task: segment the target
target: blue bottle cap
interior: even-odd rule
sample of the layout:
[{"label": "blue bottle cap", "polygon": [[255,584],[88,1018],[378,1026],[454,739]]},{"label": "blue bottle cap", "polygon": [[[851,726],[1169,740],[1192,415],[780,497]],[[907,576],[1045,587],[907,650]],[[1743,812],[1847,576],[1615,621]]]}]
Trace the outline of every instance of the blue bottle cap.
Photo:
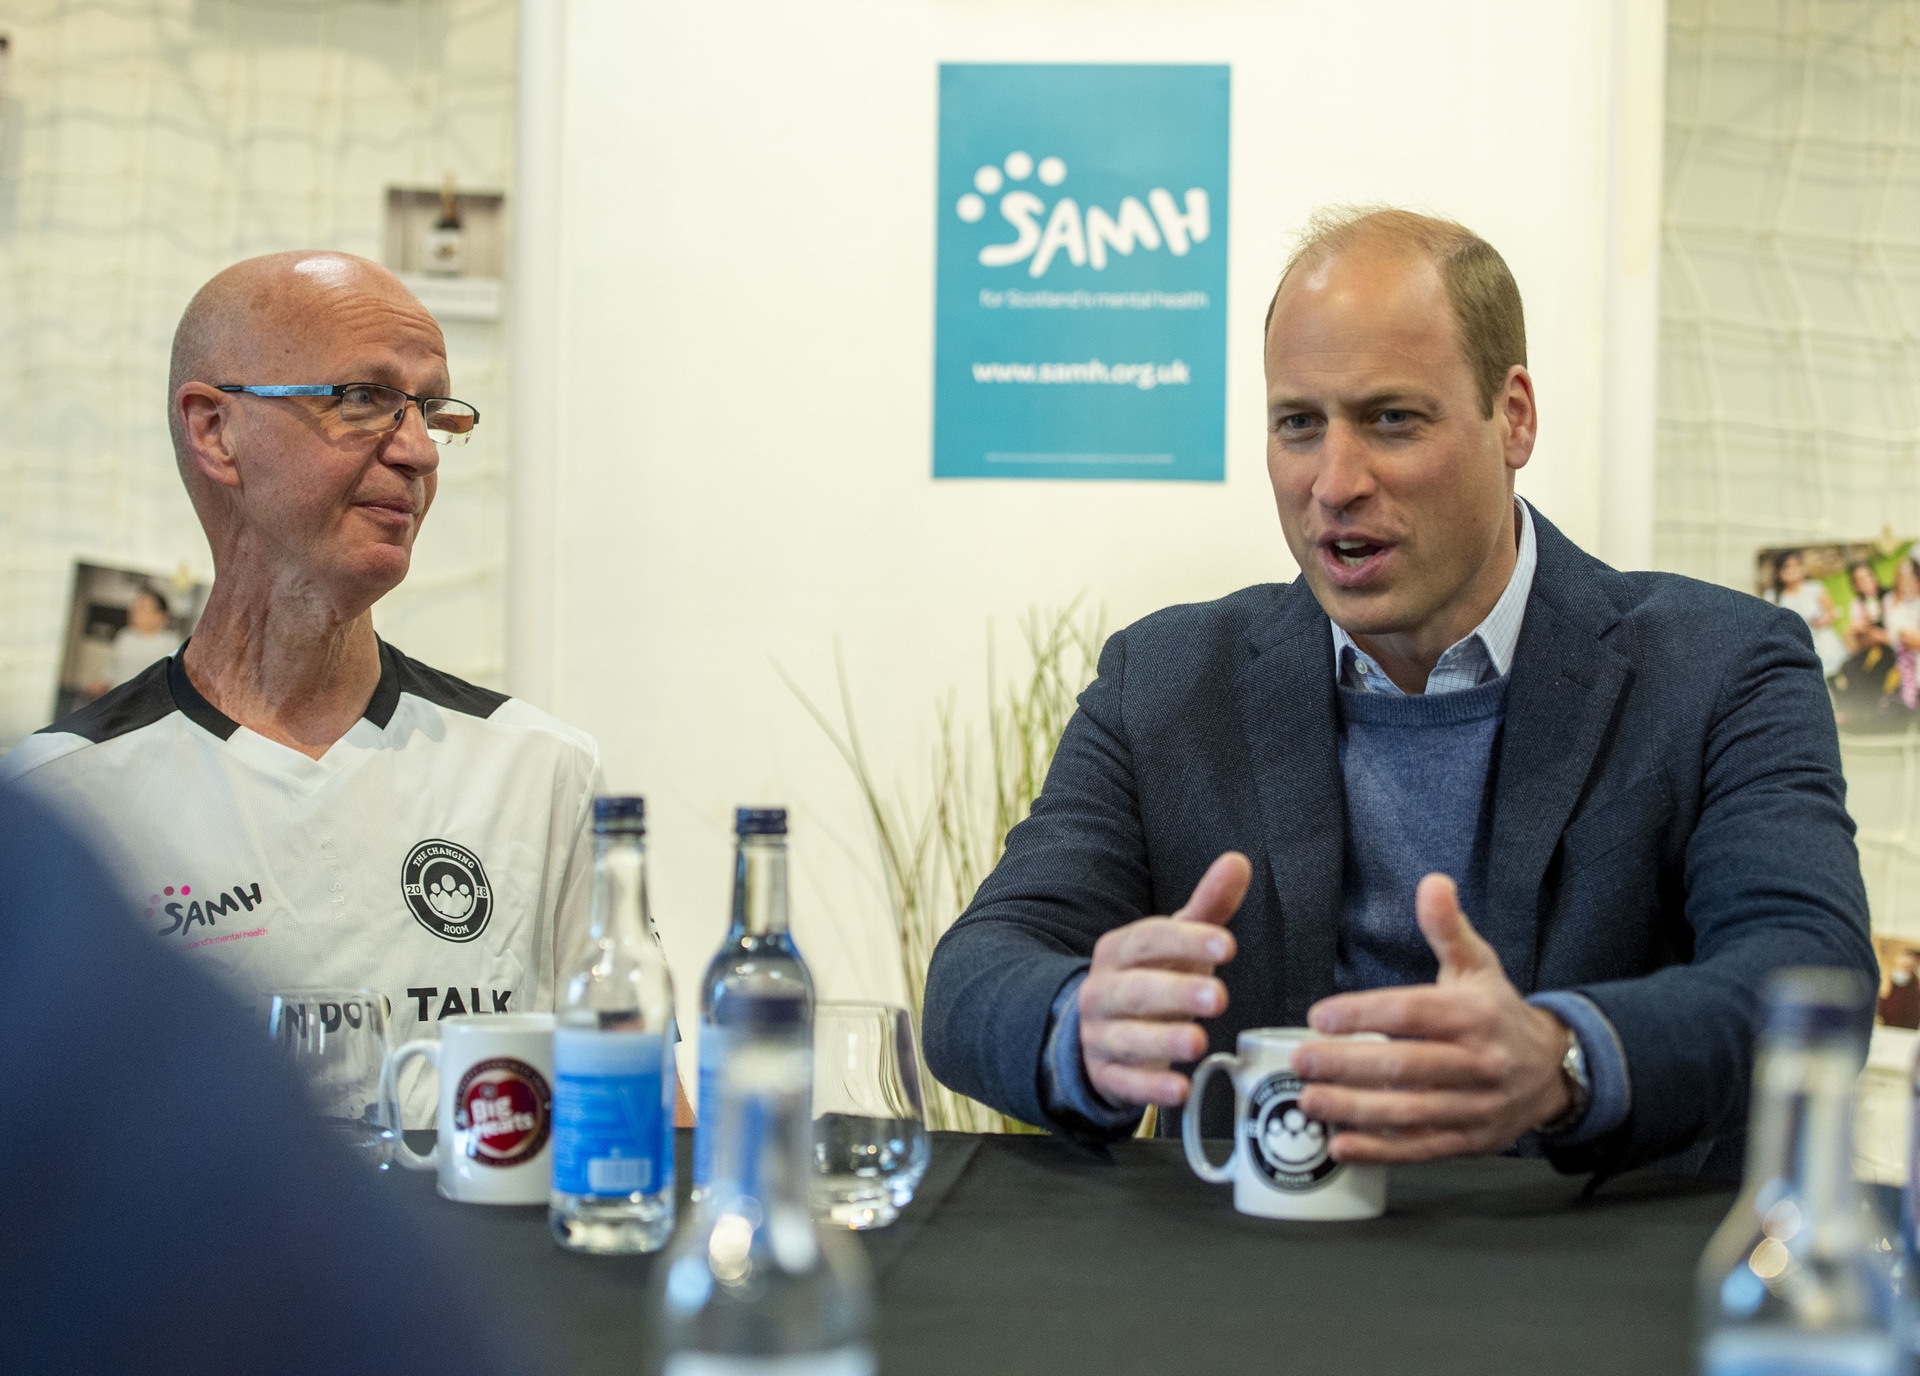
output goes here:
[{"label": "blue bottle cap", "polygon": [[758,835],[781,836],[787,835],[787,810],[783,808],[767,808],[741,807],[736,809],[736,836]]},{"label": "blue bottle cap", "polygon": [[1839,1036],[1865,1037],[1871,1018],[1870,986],[1855,971],[1833,968],[1797,967],[1779,970],[1771,976],[1766,987],[1765,1035],[1771,1039],[1808,1040]]},{"label": "blue bottle cap", "polygon": [[645,832],[645,805],[643,797],[631,795],[605,795],[594,798],[594,826],[596,831]]}]

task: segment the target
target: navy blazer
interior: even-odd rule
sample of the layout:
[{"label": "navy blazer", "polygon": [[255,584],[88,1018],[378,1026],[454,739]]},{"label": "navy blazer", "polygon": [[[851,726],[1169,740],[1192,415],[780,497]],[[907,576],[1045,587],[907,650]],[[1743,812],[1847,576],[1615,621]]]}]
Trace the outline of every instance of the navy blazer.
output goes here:
[{"label": "navy blazer", "polygon": [[[1803,619],[1758,598],[1671,574],[1617,572],[1582,552],[1535,511],[1539,559],[1512,668],[1490,786],[1495,789],[1485,911],[1468,914],[1522,994],[1568,988],[1588,996],[1614,1024],[1625,1052],[1633,1096],[1627,1121],[1597,1141],[1549,1153],[1561,1169],[1611,1172],[1689,1152],[1688,1167],[1738,1171],[1761,989],[1768,972],[1789,965],[1841,966],[1878,978],[1831,707]],[[1109,928],[1180,907],[1215,856],[1232,848],[1253,860],[1252,885],[1233,923],[1239,954],[1221,969],[1230,1004],[1206,1026],[1211,1049],[1230,1051],[1243,1028],[1303,1025],[1310,1005],[1333,993],[1347,831],[1330,622],[1303,579],[1158,612],[1110,637],[1030,815],[1009,833],[1005,855],[931,957],[923,1027],[928,1064],[943,1082],[1030,1123],[1045,1123],[1038,1073],[1053,1000]],[[1208,1135],[1230,1136],[1230,1106],[1211,1099],[1203,1112]],[[1162,1132],[1178,1132],[1178,1114],[1163,1114]]]}]

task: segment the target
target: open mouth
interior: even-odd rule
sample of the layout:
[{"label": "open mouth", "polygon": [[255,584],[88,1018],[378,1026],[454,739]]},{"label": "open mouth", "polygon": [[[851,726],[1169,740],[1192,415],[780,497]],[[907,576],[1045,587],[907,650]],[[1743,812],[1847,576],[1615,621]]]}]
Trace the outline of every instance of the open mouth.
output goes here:
[{"label": "open mouth", "polygon": [[1332,586],[1352,592],[1375,588],[1387,572],[1396,545],[1361,535],[1325,536],[1320,541],[1321,568]]},{"label": "open mouth", "polygon": [[1385,550],[1387,546],[1362,539],[1336,539],[1328,542],[1327,548],[1336,560],[1344,567],[1356,569],[1365,565],[1367,561]]}]

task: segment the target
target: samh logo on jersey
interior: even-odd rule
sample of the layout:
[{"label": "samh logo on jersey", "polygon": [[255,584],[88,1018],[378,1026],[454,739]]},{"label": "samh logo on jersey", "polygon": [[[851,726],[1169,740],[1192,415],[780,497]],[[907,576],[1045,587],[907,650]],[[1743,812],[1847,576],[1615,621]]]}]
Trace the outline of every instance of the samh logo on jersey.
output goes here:
[{"label": "samh logo on jersey", "polygon": [[465,943],[483,932],[492,913],[491,887],[479,858],[465,847],[443,839],[429,839],[413,847],[403,866],[403,894],[413,915],[427,931],[446,940]]},{"label": "samh logo on jersey", "polygon": [[[183,938],[207,934],[196,929],[215,929],[222,916],[251,913],[263,903],[260,884],[256,881],[234,885],[230,890],[196,892],[194,886],[186,883],[164,886],[161,892],[149,895],[145,912],[147,918],[161,924],[156,929],[160,936],[178,935]],[[257,932],[236,932],[228,936],[257,935]]]},{"label": "samh logo on jersey", "polygon": [[1341,1167],[1330,1155],[1330,1134],[1324,1124],[1307,1116],[1297,1103],[1304,1084],[1296,1075],[1284,1072],[1266,1076],[1251,1093],[1244,1125],[1254,1165],[1269,1182],[1281,1190],[1300,1191],[1316,1188]]},{"label": "samh logo on jersey", "polygon": [[1157,186],[1145,192],[1145,205],[1138,196],[1124,195],[1113,212],[1091,204],[1083,211],[1074,197],[1062,195],[1051,207],[1026,184],[1031,177],[1047,189],[1064,183],[1069,171],[1063,158],[1050,154],[1036,162],[1028,152],[1015,150],[998,163],[984,163],[973,173],[973,189],[958,197],[954,212],[962,222],[979,223],[987,213],[986,197],[997,195],[999,216],[1017,232],[1012,240],[990,243],[978,249],[978,263],[988,267],[1004,267],[1026,262],[1029,277],[1042,277],[1062,252],[1073,265],[1105,270],[1111,253],[1130,256],[1137,248],[1185,257],[1192,244],[1206,242],[1211,231],[1208,191],[1198,186],[1185,190],[1184,210],[1167,188]]},{"label": "samh logo on jersey", "polygon": [[538,1155],[551,1132],[551,1090],[541,1071],[515,1058],[503,1057],[479,1061],[460,1080],[454,1099],[454,1127],[464,1140],[464,1154],[478,1163],[502,1168],[518,1165]]}]

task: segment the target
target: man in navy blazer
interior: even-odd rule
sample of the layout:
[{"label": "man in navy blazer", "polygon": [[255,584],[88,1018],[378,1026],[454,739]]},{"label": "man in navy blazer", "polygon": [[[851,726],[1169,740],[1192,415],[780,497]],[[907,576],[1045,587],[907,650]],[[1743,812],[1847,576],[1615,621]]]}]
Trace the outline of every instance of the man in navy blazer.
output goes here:
[{"label": "man in navy blazer", "polygon": [[[944,1082],[1026,1120],[1094,1141],[1131,1133],[1147,1103],[1176,1131],[1192,1063],[1249,1027],[1308,1024],[1321,1033],[1382,1032],[1392,1040],[1312,1043],[1295,1057],[1307,1113],[1333,1125],[1338,1160],[1394,1162],[1535,1145],[1563,1169],[1609,1173],[1656,1161],[1723,1176],[1739,1172],[1760,988],[1771,970],[1802,964],[1876,971],[1832,713],[1804,622],[1758,599],[1673,575],[1617,572],[1585,554],[1513,494],[1513,475],[1530,457],[1537,420],[1518,291],[1497,251],[1456,224],[1391,210],[1319,221],[1281,280],[1267,322],[1268,470],[1300,579],[1153,614],[1109,639],[1032,812],[932,959],[924,1018],[928,1063]],[[1208,1135],[1230,1135],[1225,1096],[1202,1109]]]}]

